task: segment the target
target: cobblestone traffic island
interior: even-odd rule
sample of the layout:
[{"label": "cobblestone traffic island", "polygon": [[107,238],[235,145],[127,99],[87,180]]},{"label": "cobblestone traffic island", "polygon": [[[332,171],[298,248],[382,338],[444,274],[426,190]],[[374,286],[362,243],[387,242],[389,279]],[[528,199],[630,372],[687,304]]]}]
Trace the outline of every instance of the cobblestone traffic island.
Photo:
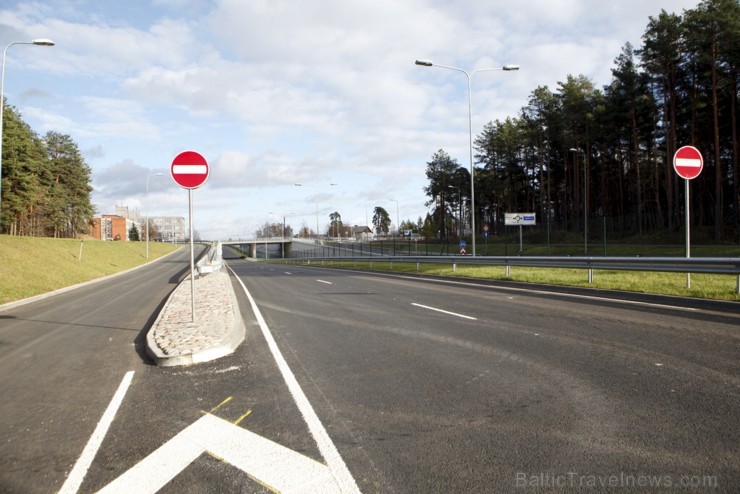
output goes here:
[{"label": "cobblestone traffic island", "polygon": [[229,275],[224,269],[195,278],[195,322],[192,322],[191,307],[191,281],[189,276],[179,284],[166,303],[147,335],[147,352],[157,365],[162,366],[186,365],[213,360],[232,353],[244,339],[245,330]]}]

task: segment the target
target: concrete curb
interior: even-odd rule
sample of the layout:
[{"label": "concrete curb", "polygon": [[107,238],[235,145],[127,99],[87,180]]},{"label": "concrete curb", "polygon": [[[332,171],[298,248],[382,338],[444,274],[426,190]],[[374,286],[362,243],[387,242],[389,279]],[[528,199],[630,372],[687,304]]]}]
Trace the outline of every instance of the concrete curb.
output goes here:
[{"label": "concrete curb", "polygon": [[[198,289],[199,281],[212,276],[211,282],[219,276],[223,279],[217,281],[220,285],[218,290],[208,292],[209,309],[199,312],[196,306],[196,323],[190,322],[190,278],[183,280],[173,292],[168,299],[153,325],[148,332],[146,350],[157,366],[163,367],[182,366],[211,361],[233,353],[245,338],[245,327],[229,274],[224,271],[219,271],[196,279],[196,305],[198,305],[198,293],[205,293],[203,289]],[[199,345],[188,344],[188,335],[194,338],[208,334],[214,330],[223,329],[223,334],[215,340],[206,338],[204,343]],[[182,318],[184,312],[188,317]],[[172,342],[172,338],[180,340]],[[188,307],[183,307],[184,301]],[[179,310],[179,314],[172,314]],[[171,336],[163,336],[167,333]]]}]

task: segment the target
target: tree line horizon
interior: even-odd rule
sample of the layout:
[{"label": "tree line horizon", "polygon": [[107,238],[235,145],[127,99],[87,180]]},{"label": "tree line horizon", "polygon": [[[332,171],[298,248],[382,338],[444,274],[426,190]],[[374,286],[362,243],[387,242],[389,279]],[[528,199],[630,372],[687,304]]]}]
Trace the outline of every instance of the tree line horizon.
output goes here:
[{"label": "tree line horizon", "polygon": [[[738,181],[738,68],[740,64],[740,4],[735,0],[706,0],[680,15],[663,10],[655,17],[650,16],[639,49],[626,42],[613,64],[611,81],[600,89],[584,75],[568,75],[553,92],[547,85],[534,88],[519,116],[488,122],[474,140],[476,234],[481,236],[485,225],[494,233],[502,230],[506,212],[537,212],[538,222],[567,232],[581,232],[587,219],[608,218],[611,232],[624,236],[661,232],[674,233],[683,230],[684,186],[671,165],[675,151],[686,144],[698,148],[704,157],[704,171],[691,182],[691,226],[706,230],[713,241],[740,241],[740,191]],[[35,134],[12,106],[5,104],[0,234],[71,237],[87,232],[89,219],[93,216],[91,171],[70,136],[50,131],[42,138]],[[413,230],[425,236],[443,238],[470,234],[470,170],[440,148],[425,165],[428,185],[423,188],[430,209],[425,218],[403,220],[396,230]],[[385,209],[377,207],[372,225],[390,234],[390,217]],[[332,212],[329,229],[341,225],[341,214]]]},{"label": "tree line horizon", "polygon": [[[638,50],[626,42],[613,64],[612,80],[601,89],[584,75],[568,75],[553,92],[548,86],[536,87],[518,116],[488,122],[474,140],[476,235],[482,235],[485,227],[492,233],[503,232],[505,213],[536,212],[538,223],[565,232],[583,232],[586,220],[609,221],[610,233],[624,237],[660,232],[675,234],[684,230],[684,181],[672,168],[675,151],[685,145],[693,145],[703,154],[704,172],[690,183],[692,228],[706,230],[706,237],[718,242],[731,240],[740,243],[740,191],[738,187],[738,69],[740,65],[740,6],[736,0],[707,0],[680,15],[662,10],[656,17],[650,16]],[[425,165],[428,184],[423,189],[430,209],[425,218],[402,220],[396,231],[413,230],[426,237],[445,239],[470,235],[470,170],[440,148]],[[380,234],[391,234],[387,210],[376,206],[373,224]],[[336,231],[339,212],[332,212],[325,234]],[[313,231],[305,224],[298,235],[311,236]]]},{"label": "tree line horizon", "polygon": [[[683,229],[684,184],[673,168],[673,154],[683,145],[693,145],[703,154],[704,172],[691,182],[691,225],[709,230],[714,241],[740,240],[738,173],[738,69],[740,65],[740,6],[736,0],[707,0],[679,15],[662,10],[657,17],[650,17],[639,50],[626,43],[615,60],[611,82],[599,90],[587,77],[570,75],[553,91],[546,86],[535,88],[518,117],[487,123],[474,140],[476,225],[480,236],[484,225],[500,231],[506,212],[537,212],[539,223],[549,222],[566,231],[582,231],[585,218],[610,218],[610,229],[624,236],[663,231],[674,233]],[[444,237],[454,219],[470,226],[470,171],[442,149],[434,153],[425,173],[430,183],[424,189],[432,211],[424,221],[426,229]]]}]

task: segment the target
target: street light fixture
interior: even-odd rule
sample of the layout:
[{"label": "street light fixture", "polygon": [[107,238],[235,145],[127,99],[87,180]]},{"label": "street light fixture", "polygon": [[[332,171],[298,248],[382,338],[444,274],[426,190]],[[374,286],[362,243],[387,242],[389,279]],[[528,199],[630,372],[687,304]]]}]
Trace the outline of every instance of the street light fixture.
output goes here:
[{"label": "street light fixture", "polygon": [[[293,212],[288,212],[290,213],[286,213],[282,214],[283,222],[283,227],[281,235],[281,239],[285,241],[285,232],[287,228],[286,225],[286,218],[294,216],[296,214]],[[268,212],[269,215],[276,214],[276,215],[281,216],[280,214],[273,212]]]},{"label": "street light fixture", "polygon": [[416,65],[427,67],[437,67],[457,71],[466,75],[468,87],[468,102],[469,124],[469,156],[471,179],[471,217],[472,239],[472,255],[476,256],[476,236],[475,213],[475,196],[474,177],[473,154],[472,110],[471,81],[472,75],[478,72],[493,71],[516,71],[520,69],[519,65],[508,64],[501,67],[478,69],[469,72],[459,68],[437,64],[429,60],[420,59],[415,61]]},{"label": "street light fixture", "polygon": [[[7,51],[10,46],[21,44],[44,46],[54,46],[55,43],[52,40],[44,38],[41,38],[26,42],[13,42],[7,45],[3,51],[2,66],[0,77],[0,217],[1,219],[2,199],[2,183],[1,179],[2,175],[2,145],[4,105],[4,81],[5,67]],[[0,220],[0,232],[2,224]]]},{"label": "street light fixture", "polygon": [[[316,206],[316,244],[319,245],[319,215],[318,196],[315,200]],[[298,187],[304,187],[302,186],[312,187],[316,188],[318,192],[318,186],[311,184],[295,183],[294,185]],[[329,186],[336,186],[336,183],[330,183]]]},{"label": "street light fixture", "polygon": [[149,259],[149,226],[148,205],[149,183],[151,176],[162,176],[164,173],[158,172],[153,174],[151,173],[147,174],[146,187],[146,204],[145,208],[146,220],[146,227],[145,225],[146,233],[146,258]]}]

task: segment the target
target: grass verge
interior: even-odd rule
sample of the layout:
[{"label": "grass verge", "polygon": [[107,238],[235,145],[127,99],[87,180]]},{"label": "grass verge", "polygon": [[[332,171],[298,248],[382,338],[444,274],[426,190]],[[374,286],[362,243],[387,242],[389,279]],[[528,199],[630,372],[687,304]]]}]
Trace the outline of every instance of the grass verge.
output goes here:
[{"label": "grass verge", "polygon": [[[22,299],[80,283],[129,269],[147,262],[145,242],[107,242],[88,240],[41,238],[0,235],[0,304]],[[179,248],[172,244],[149,242],[149,261],[163,256]]]},{"label": "grass verge", "polygon": [[606,270],[593,270],[593,283],[588,284],[588,269],[511,267],[507,277],[505,266],[480,266],[458,265],[454,270],[452,264],[420,263],[417,270],[417,263],[387,262],[361,262],[334,261],[323,263],[328,267],[340,267],[365,270],[403,272],[432,275],[465,277],[481,279],[512,281],[627,291],[733,301],[740,301],[740,296],[737,292],[737,275],[703,274],[691,274],[691,289],[686,289],[686,273],[678,273]]}]

